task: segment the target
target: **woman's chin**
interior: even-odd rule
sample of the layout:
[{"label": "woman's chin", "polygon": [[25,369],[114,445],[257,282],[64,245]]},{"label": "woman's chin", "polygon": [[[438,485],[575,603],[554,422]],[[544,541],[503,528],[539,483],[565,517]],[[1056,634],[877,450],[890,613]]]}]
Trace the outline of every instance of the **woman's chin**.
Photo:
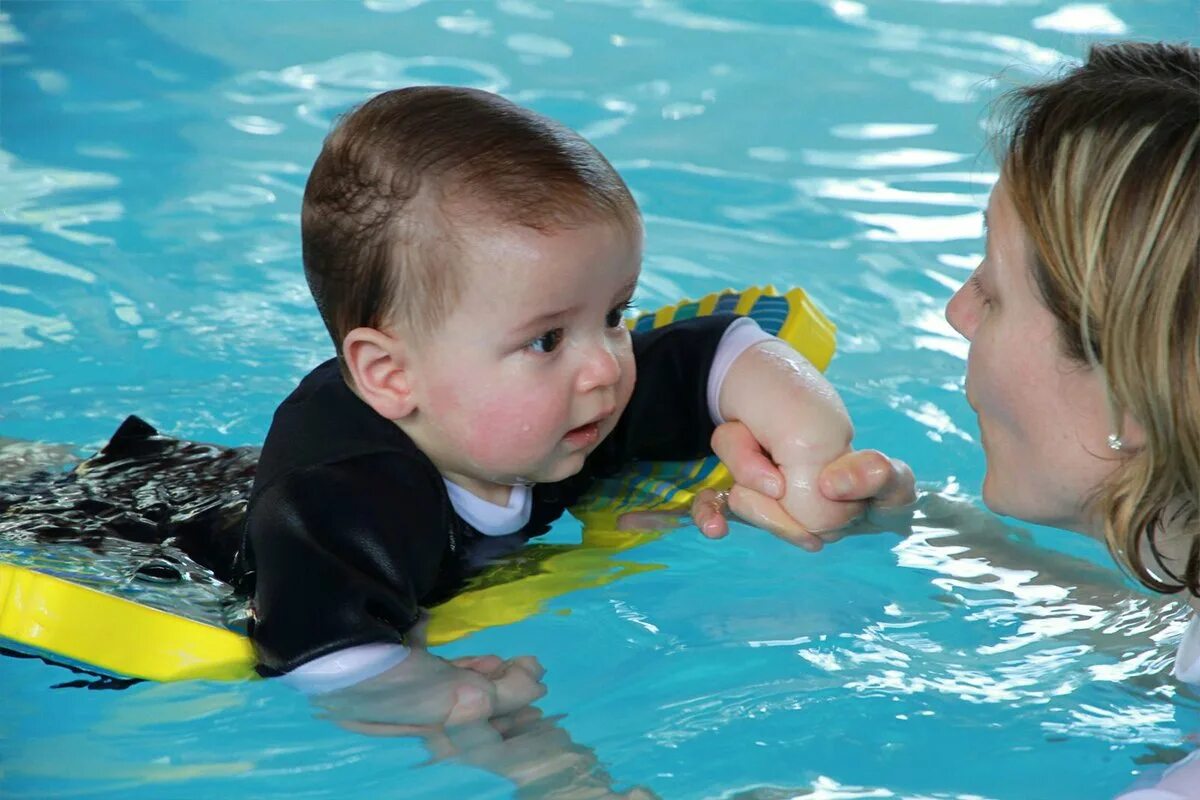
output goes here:
[{"label": "woman's chin", "polygon": [[1012,486],[1004,486],[989,472],[984,479],[982,490],[983,503],[993,513],[1029,523],[1063,529],[1096,536],[1096,521],[1087,519],[1083,510],[1061,502],[1062,496],[1047,495],[1041,497],[1031,496],[1028,491],[1022,494],[1013,490]]},{"label": "woman's chin", "polygon": [[1028,513],[1029,509],[1023,508],[1023,504],[1015,503],[1011,491],[1007,490],[1000,481],[996,480],[994,475],[989,471],[985,475],[982,487],[982,499],[985,506],[991,511],[996,514],[1024,519],[1028,519],[1023,514]]}]

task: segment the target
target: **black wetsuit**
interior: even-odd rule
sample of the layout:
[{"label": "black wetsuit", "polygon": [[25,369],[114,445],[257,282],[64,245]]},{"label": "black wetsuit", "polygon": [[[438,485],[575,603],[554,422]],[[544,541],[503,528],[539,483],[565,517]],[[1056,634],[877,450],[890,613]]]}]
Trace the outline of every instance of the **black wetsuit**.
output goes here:
[{"label": "black wetsuit", "polygon": [[[0,537],[10,542],[77,543],[102,551],[111,539],[178,548],[221,580],[237,586],[239,578],[238,562],[244,519],[259,452],[258,448],[242,447],[232,448],[181,440],[162,435],[138,417],[131,416],[122,423],[103,449],[68,472],[39,472],[16,479],[0,480]],[[147,555],[158,551],[150,546],[140,551]]]},{"label": "black wetsuit", "polygon": [[715,315],[680,322],[633,336],[638,375],[633,394],[615,429],[587,459],[581,472],[561,482],[533,486],[531,521],[517,533],[498,537],[479,534],[453,510],[440,472],[394,423],[381,418],[347,388],[333,360],[315,369],[277,411],[262,454],[247,521],[247,565],[254,573],[254,619],[250,629],[264,669],[285,672],[311,659],[349,647],[376,642],[401,643],[423,608],[453,596],[468,576],[544,531],[599,477],[611,475],[635,460],[684,460],[710,455],[713,426],[707,401],[709,367],[724,332],[735,316]]}]

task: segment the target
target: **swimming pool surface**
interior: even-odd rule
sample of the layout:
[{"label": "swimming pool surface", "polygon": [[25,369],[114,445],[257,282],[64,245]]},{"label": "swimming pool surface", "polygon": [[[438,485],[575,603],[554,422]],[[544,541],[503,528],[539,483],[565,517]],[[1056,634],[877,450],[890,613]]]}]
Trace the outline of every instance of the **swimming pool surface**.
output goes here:
[{"label": "swimming pool surface", "polygon": [[[1101,37],[1198,38],[1195,0],[1070,3],[1024,0],[469,2],[5,2],[0,8],[0,437],[72,444],[80,454],[101,445],[125,415],[138,412],[169,434],[228,444],[260,443],[276,403],[331,349],[302,279],[297,214],[306,174],[332,118],[376,91],[420,82],[486,87],[562,120],[593,140],[624,175],[645,211],[648,255],[638,302],[643,309],[732,285],[804,285],[839,326],[839,352],[828,373],[855,418],[858,444],[908,458],[922,482],[976,505],[984,463],[961,387],[966,347],[942,319],[942,306],[981,256],[981,214],[996,169],[983,144],[984,104],[1003,87],[1031,80]],[[744,526],[715,544],[684,527],[627,554],[630,560],[667,566],[556,600],[545,614],[447,646],[442,655],[535,653],[549,669],[542,708],[578,746],[592,748],[617,786],[645,785],[666,798],[980,798],[1022,800],[1106,798],[1188,751],[1200,726],[1200,698],[1167,675],[1186,614],[1119,577],[1101,545],[1063,532],[990,522],[981,513],[973,523],[851,538],[812,556]],[[359,737],[314,717],[304,700],[274,683],[139,685],[109,692],[57,687],[80,677],[37,659],[0,655],[0,797],[444,798],[514,796],[506,781],[458,762],[432,763],[418,740]],[[121,556],[32,547],[9,539],[0,557],[97,580],[121,573]],[[564,517],[550,539],[578,541],[579,523]]]}]

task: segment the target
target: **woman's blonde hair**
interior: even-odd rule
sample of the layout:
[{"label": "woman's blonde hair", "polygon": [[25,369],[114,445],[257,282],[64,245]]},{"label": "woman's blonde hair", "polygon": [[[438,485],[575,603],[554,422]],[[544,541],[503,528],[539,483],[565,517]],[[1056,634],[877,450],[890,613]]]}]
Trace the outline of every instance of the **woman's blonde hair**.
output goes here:
[{"label": "woman's blonde hair", "polygon": [[[1114,558],[1150,589],[1168,594],[1185,589],[1200,597],[1200,49],[1160,43],[1119,43],[1093,46],[1086,62],[1055,81],[1017,90],[1006,97],[999,153],[1003,178],[1032,243],[1034,280],[1057,322],[1067,356],[1098,369],[1106,381],[1116,434],[1126,412],[1145,428],[1145,446],[1119,453],[1119,465],[1090,501],[1103,520],[1106,541]],[[1160,556],[1155,540],[1164,530],[1186,537],[1184,564]],[[1145,564],[1143,542],[1159,564]]]}]

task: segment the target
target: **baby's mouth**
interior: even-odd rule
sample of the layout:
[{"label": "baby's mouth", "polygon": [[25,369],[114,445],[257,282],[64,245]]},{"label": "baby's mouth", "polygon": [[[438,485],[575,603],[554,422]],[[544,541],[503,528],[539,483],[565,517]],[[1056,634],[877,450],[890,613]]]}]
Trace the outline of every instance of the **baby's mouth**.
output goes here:
[{"label": "baby's mouth", "polygon": [[572,429],[565,434],[564,439],[571,446],[580,448],[592,445],[599,440],[599,435],[600,421],[598,420]]}]

